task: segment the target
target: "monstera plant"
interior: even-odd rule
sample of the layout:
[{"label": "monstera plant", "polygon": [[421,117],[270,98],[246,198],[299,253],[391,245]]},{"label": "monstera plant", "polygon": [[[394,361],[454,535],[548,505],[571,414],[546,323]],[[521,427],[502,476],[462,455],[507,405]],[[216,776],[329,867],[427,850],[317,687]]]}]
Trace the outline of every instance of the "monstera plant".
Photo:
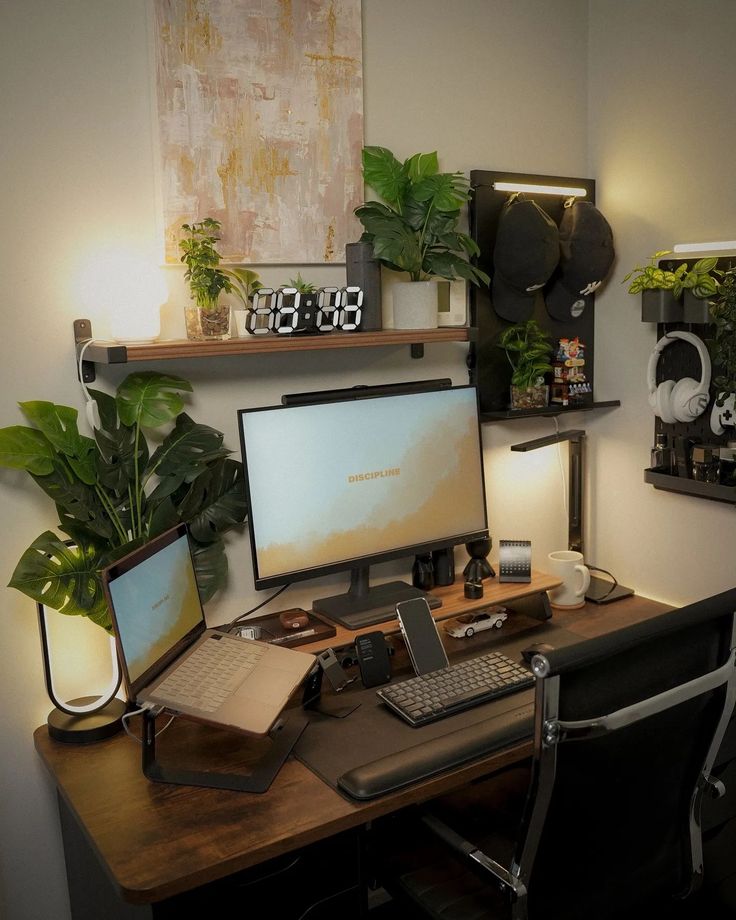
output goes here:
[{"label": "monstera plant", "polygon": [[[59,518],[58,533],[46,530],[23,552],[9,584],[33,599],[64,614],[85,616],[110,633],[111,623],[99,576],[104,567],[182,520],[189,524],[198,584],[203,601],[208,599],[225,583],[228,567],[222,534],[245,519],[246,509],[242,464],[230,458],[221,431],[193,421],[184,411],[183,393],[192,391],[189,382],[180,377],[149,372],[130,374],[120,385],[114,397],[92,389],[101,421],[92,438],[79,433],[76,409],[43,401],[22,402],[19,406],[33,427],[17,425],[0,429],[0,466],[27,471],[39,487],[54,501]],[[157,447],[149,446],[147,435],[156,432]]]}]

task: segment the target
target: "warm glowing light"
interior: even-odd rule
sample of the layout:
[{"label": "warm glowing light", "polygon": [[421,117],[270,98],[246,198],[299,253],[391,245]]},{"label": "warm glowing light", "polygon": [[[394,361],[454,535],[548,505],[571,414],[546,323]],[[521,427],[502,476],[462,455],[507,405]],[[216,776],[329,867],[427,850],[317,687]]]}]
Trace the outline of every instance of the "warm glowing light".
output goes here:
[{"label": "warm glowing light", "polygon": [[690,252],[699,252],[722,251],[736,250],[736,241],[733,240],[729,241],[721,241],[688,243],[678,243],[673,246],[673,252],[677,253]]},{"label": "warm glowing light", "polygon": [[153,262],[122,250],[109,249],[98,253],[88,261],[82,272],[80,280],[81,287],[80,294],[84,303],[103,306],[107,312],[112,336],[117,342],[153,342],[160,336],[160,307],[167,300],[168,292],[163,273]]},{"label": "warm glowing light", "polygon": [[516,182],[495,181],[493,185],[494,190],[508,192],[526,192],[534,194],[547,194],[571,197],[585,197],[587,193],[586,189],[579,187],[572,187],[532,184]]}]

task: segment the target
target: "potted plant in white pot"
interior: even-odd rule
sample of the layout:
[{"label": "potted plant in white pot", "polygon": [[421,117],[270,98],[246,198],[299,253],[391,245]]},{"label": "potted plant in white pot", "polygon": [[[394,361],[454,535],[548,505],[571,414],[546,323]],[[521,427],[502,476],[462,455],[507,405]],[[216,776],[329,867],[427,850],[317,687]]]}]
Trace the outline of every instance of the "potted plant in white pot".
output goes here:
[{"label": "potted plant in white pot", "polygon": [[437,326],[437,289],[431,278],[463,279],[475,284],[489,284],[489,277],[470,261],[480,252],[474,240],[458,230],[461,209],[470,197],[469,180],[461,173],[439,173],[437,152],[416,154],[401,163],[389,149],[368,145],[362,152],[364,182],[381,196],[383,202],[369,201],[354,210],[365,230],[361,239],[372,244],[374,254],[381,264],[394,271],[407,273],[410,280],[393,284],[394,327],[399,328],[432,328]]},{"label": "potted plant in white pot", "polygon": [[184,308],[187,336],[191,340],[230,338],[230,305],[220,301],[220,294],[233,291],[233,285],[226,270],[220,268],[220,257],[215,245],[219,240],[220,222],[208,217],[199,222],[181,225],[187,236],[178,242],[182,255],[180,261],[187,265],[185,277],[189,284],[191,296],[196,305]]}]

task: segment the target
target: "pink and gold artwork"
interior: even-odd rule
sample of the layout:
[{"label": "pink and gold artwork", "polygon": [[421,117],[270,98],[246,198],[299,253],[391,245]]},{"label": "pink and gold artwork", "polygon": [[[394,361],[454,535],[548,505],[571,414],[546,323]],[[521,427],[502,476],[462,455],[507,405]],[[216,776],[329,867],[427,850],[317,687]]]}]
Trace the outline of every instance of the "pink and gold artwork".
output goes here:
[{"label": "pink and gold artwork", "polygon": [[160,133],[161,183],[167,262],[179,261],[180,224],[210,217],[220,220],[222,240],[217,246],[225,261],[243,263],[327,263],[344,261],[344,244],[358,239],[362,230],[352,211],[363,201],[361,154],[363,142],[361,0],[155,0],[157,90]]}]

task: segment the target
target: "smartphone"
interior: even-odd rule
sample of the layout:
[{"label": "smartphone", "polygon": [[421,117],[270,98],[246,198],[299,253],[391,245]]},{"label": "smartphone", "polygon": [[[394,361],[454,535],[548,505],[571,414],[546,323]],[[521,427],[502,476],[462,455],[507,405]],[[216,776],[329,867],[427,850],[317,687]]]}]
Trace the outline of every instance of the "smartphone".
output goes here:
[{"label": "smartphone", "polygon": [[429,606],[426,600],[421,597],[397,603],[396,611],[400,627],[412,664],[417,676],[448,667],[449,662]]}]

